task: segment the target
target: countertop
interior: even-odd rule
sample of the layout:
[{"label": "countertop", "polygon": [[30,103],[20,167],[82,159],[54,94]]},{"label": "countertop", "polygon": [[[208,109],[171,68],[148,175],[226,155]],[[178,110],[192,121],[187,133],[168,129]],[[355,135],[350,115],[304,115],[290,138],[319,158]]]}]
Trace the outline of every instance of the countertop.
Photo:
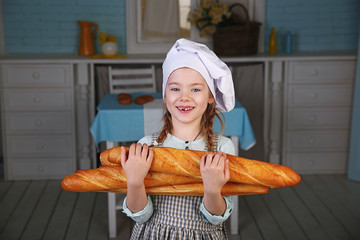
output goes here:
[{"label": "countertop", "polygon": [[[27,62],[30,60],[34,63],[58,63],[62,62],[71,63],[108,64],[117,64],[121,63],[125,64],[140,63],[162,64],[166,54],[156,54],[158,55],[150,54],[142,55],[138,54],[134,55],[126,55],[125,58],[91,58],[69,53],[7,53],[9,54],[0,55],[0,63],[11,62]],[[270,55],[266,53],[260,53],[255,55],[247,56],[220,57],[223,61],[228,63],[255,62],[282,61],[307,59],[310,57],[315,60],[319,59],[323,59],[331,57],[344,58],[348,59],[351,58],[356,58],[356,50],[352,51],[309,51],[295,52],[291,54],[279,53],[276,55]]]}]

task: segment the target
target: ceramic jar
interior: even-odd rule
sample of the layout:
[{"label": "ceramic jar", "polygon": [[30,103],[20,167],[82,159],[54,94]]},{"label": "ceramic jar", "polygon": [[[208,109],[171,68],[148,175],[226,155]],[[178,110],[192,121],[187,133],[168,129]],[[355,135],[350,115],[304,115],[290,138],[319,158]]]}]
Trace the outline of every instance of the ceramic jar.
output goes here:
[{"label": "ceramic jar", "polygon": [[117,55],[118,50],[118,46],[117,43],[113,42],[106,42],[104,43],[103,43],[101,47],[101,51],[104,56],[113,56]]}]

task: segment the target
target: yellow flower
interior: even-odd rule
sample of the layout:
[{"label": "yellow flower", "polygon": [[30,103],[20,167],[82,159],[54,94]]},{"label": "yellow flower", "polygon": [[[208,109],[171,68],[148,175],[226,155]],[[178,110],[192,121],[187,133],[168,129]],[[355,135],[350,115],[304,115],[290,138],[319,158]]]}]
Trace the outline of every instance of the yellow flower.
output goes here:
[{"label": "yellow flower", "polygon": [[108,35],[107,33],[101,32],[99,34],[98,41],[101,45],[102,44],[106,42],[116,42],[117,40],[117,38],[113,35]]},{"label": "yellow flower", "polygon": [[100,32],[99,35],[98,42],[102,44],[105,42],[106,42],[107,36],[107,34],[103,32]]},{"label": "yellow flower", "polygon": [[216,26],[230,24],[226,22],[230,19],[231,14],[227,5],[217,0],[201,0],[201,7],[196,9],[189,13],[187,20],[193,25],[194,25],[198,28],[200,32],[200,36],[204,37],[207,34],[213,34],[216,30]]},{"label": "yellow flower", "polygon": [[112,42],[116,42],[117,40],[117,38],[113,35],[109,35],[107,39],[107,41]]}]

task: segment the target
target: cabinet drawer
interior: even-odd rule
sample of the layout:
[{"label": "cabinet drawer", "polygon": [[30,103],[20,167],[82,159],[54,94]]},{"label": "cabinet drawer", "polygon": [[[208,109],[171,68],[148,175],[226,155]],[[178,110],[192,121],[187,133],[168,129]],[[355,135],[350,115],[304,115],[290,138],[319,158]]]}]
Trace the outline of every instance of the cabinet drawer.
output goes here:
[{"label": "cabinet drawer", "polygon": [[8,156],[13,157],[34,157],[39,156],[43,157],[48,156],[64,157],[65,156],[70,157],[74,155],[74,144],[73,140],[72,135],[32,135],[26,136],[8,135],[6,139],[7,141],[7,152]]},{"label": "cabinet drawer", "polygon": [[292,83],[350,83],[354,82],[356,69],[355,61],[330,61],[326,62],[310,61],[305,62],[292,62],[289,64],[290,70],[290,75],[289,82]]},{"label": "cabinet drawer", "polygon": [[42,179],[61,179],[67,175],[73,173],[75,170],[75,160],[72,158],[62,158],[56,157],[51,159],[47,158],[46,159],[36,158],[9,158],[8,160],[9,164],[8,169],[9,180],[26,180],[33,179],[31,180]]},{"label": "cabinet drawer", "polygon": [[351,112],[351,108],[289,108],[287,115],[287,119],[288,129],[300,129],[298,128],[307,129],[314,128],[318,129],[331,128],[349,128],[350,124]]},{"label": "cabinet drawer", "polygon": [[71,73],[70,65],[4,65],[3,70],[4,87],[15,87],[19,86],[24,87],[67,87],[71,85]]},{"label": "cabinet drawer", "polygon": [[286,165],[290,167],[299,173],[315,174],[322,173],[322,174],[329,173],[346,173],[347,169],[347,157],[348,157],[346,152],[334,153],[301,153],[287,154],[285,158],[286,162]]},{"label": "cabinet drawer", "polygon": [[5,130],[8,134],[21,133],[69,133],[73,132],[73,125],[72,114],[69,112],[59,112],[61,113],[50,112],[42,113],[44,112],[32,113],[16,113],[10,112],[6,115]]},{"label": "cabinet drawer", "polygon": [[352,102],[352,98],[353,90],[352,85],[323,85],[325,86],[317,85],[313,86],[289,86],[289,93],[288,106],[314,106],[312,107],[320,106],[327,106],[331,107],[340,106],[351,106]]},{"label": "cabinet drawer", "polygon": [[346,151],[348,147],[349,137],[349,131],[345,130],[333,131],[327,131],[288,131],[287,136],[286,148],[288,152],[305,151],[325,151],[323,150],[332,151]]},{"label": "cabinet drawer", "polygon": [[4,94],[5,110],[22,110],[26,111],[33,110],[67,110],[71,109],[72,105],[71,96],[70,90],[64,89],[55,90],[55,89],[34,90],[16,89],[4,89]]}]

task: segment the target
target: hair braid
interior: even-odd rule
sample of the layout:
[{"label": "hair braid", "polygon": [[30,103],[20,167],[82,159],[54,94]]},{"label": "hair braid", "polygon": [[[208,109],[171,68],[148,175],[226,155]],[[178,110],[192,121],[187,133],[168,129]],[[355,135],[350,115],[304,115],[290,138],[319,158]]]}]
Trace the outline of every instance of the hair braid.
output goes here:
[{"label": "hair braid", "polygon": [[163,118],[164,125],[157,140],[158,143],[162,143],[165,139],[167,135],[167,134],[171,132],[172,124],[171,115],[169,111],[165,108]]},{"label": "hair braid", "polygon": [[213,104],[208,104],[208,106],[205,112],[204,113],[201,121],[202,129],[205,133],[205,137],[207,141],[207,149],[210,151],[215,151],[214,147],[215,145],[214,141],[214,137],[213,124],[215,115],[219,120],[221,125],[221,135],[222,135],[224,130],[224,126],[223,122],[216,109],[215,104],[216,103],[211,103]]}]

